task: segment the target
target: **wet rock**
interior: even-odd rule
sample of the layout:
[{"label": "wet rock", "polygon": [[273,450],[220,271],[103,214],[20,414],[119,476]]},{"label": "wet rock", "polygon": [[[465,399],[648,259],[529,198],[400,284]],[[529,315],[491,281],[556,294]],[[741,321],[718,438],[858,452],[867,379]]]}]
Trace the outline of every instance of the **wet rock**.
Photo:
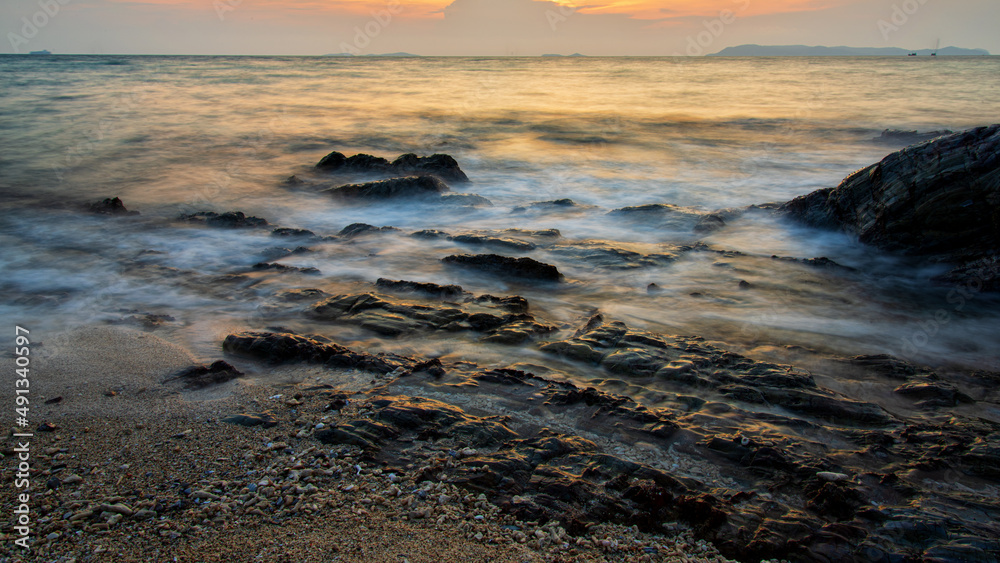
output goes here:
[{"label": "wet rock", "polygon": [[356,200],[376,200],[425,198],[429,197],[436,198],[450,189],[442,180],[432,176],[411,176],[358,184],[349,184],[326,190],[322,192],[339,199]]},{"label": "wet rock", "polygon": [[264,250],[259,254],[267,261],[272,261],[293,256],[305,255],[313,252],[313,250],[307,247],[299,246],[293,249],[281,247],[274,247]]},{"label": "wet rock", "polygon": [[606,241],[580,241],[552,246],[549,250],[553,253],[574,261],[583,262],[593,267],[598,267],[613,270],[626,270],[669,265],[677,259],[675,255],[667,253],[646,254],[620,247]]},{"label": "wet rock", "polygon": [[468,295],[461,286],[455,285],[441,285],[433,283],[424,283],[401,280],[391,280],[384,278],[379,278],[376,282],[376,287],[381,290],[402,293],[417,293],[441,299],[457,299]]},{"label": "wet rock", "polygon": [[447,232],[442,231],[438,230],[423,230],[412,233],[410,236],[414,238],[423,239],[435,239],[446,238],[450,236]]},{"label": "wet rock", "polygon": [[825,257],[814,258],[810,259],[800,259],[792,257],[780,257],[772,254],[771,259],[777,261],[798,263],[813,267],[840,270],[847,272],[856,272],[857,270],[853,268],[841,265],[836,262]]},{"label": "wet rock", "polygon": [[528,257],[516,258],[491,254],[483,255],[454,255],[443,258],[442,262],[449,264],[477,269],[481,271],[499,276],[520,279],[528,279],[542,281],[560,281],[562,277],[557,268],[551,265],[542,263]]},{"label": "wet rock", "polygon": [[[519,297],[501,299],[490,296],[483,298],[466,298],[464,302],[484,305],[497,311],[487,312],[463,309],[461,304],[443,306],[435,304],[417,304],[391,300],[370,294],[335,296],[314,305],[309,313],[312,318],[350,323],[386,336],[394,336],[417,331],[441,331],[452,332],[468,330],[490,334],[505,331],[518,334],[518,341],[522,341],[534,335],[550,332],[552,328],[535,322],[533,318],[525,313],[511,313],[509,308],[526,309],[528,303]],[[440,286],[427,289],[443,291]],[[395,282],[403,285],[397,287],[406,287],[405,282]]]},{"label": "wet rock", "polygon": [[444,194],[438,199],[438,203],[460,207],[493,207],[493,202],[487,198],[476,194],[470,194],[463,193],[459,194]]},{"label": "wet rock", "polygon": [[463,244],[472,245],[480,245],[491,246],[512,251],[524,252],[534,250],[537,246],[529,242],[513,239],[468,234],[449,237],[451,241]]},{"label": "wet rock", "polygon": [[651,295],[657,295],[663,293],[664,290],[661,287],[654,283],[652,283],[647,286],[647,293]]},{"label": "wet rock", "polygon": [[93,213],[102,215],[123,216],[123,215],[132,216],[139,215],[139,211],[129,211],[125,206],[122,200],[117,197],[112,198],[107,198],[98,202],[92,203],[88,206],[88,210]]},{"label": "wet rock", "polygon": [[847,361],[849,364],[865,368],[879,375],[893,379],[906,380],[918,373],[918,368],[904,361],[889,355],[882,354],[880,355],[867,355],[857,356]]},{"label": "wet rock", "polygon": [[320,275],[321,271],[314,267],[300,267],[290,266],[278,263],[270,262],[255,263],[251,270],[258,271],[274,271],[284,273],[299,273],[309,275]]},{"label": "wet rock", "polygon": [[399,232],[399,229],[389,226],[377,227],[363,223],[354,223],[344,228],[338,232],[338,236],[349,239],[364,235],[377,234],[381,234],[393,232]]},{"label": "wet rock", "polygon": [[278,293],[274,296],[279,300],[289,302],[294,302],[309,301],[314,302],[329,296],[329,294],[321,290],[313,288],[309,288],[307,289],[286,290]]},{"label": "wet rock", "polygon": [[278,237],[290,237],[315,238],[316,234],[312,231],[306,229],[288,228],[277,228],[272,231],[271,236]]},{"label": "wet rock", "polygon": [[748,290],[752,288],[752,284],[744,280],[741,280],[738,285],[739,289],[744,290]]},{"label": "wet rock", "polygon": [[1000,241],[1000,156],[1000,124],[941,137],[893,153],[878,163],[849,176],[836,188],[827,188],[795,199],[782,206],[781,212],[810,225],[840,229],[857,236],[861,242],[885,249],[949,262],[964,263],[995,258]]},{"label": "wet rock", "polygon": [[401,367],[407,369],[418,362],[412,359],[390,354],[373,355],[361,352],[357,352],[333,343],[325,343],[309,337],[287,333],[278,333],[246,331],[228,335],[223,342],[223,349],[227,352],[253,358],[273,364],[302,362],[315,363],[340,368],[344,367],[355,368],[385,374],[390,373]]},{"label": "wet rock", "polygon": [[710,214],[702,217],[698,222],[693,229],[694,233],[705,234],[717,231],[724,228],[726,225],[726,221],[721,215],[715,214]]},{"label": "wet rock", "polygon": [[176,318],[170,315],[149,313],[140,313],[137,311],[132,311],[133,314],[111,321],[111,324],[118,324],[136,326],[146,330],[154,330],[162,327],[170,323],[176,322]]},{"label": "wet rock", "polygon": [[415,154],[409,153],[400,156],[392,162],[391,166],[396,173],[405,174],[430,174],[452,182],[468,182],[469,178],[460,168],[457,162],[452,156],[445,154],[436,154],[425,157],[420,157]]},{"label": "wet rock", "polygon": [[952,386],[937,382],[911,382],[898,387],[892,392],[905,397],[919,401],[918,405],[928,408],[943,407],[953,407],[961,403],[974,403],[973,399]]},{"label": "wet rock", "polygon": [[703,213],[693,209],[670,204],[647,204],[616,209],[609,212],[609,216],[623,219],[627,221],[652,224],[662,228],[668,228],[682,230],[692,230],[704,221],[706,226],[713,220],[706,220]]},{"label": "wet rock", "polygon": [[167,379],[167,381],[178,380],[183,381],[186,387],[190,389],[199,389],[227,382],[245,374],[223,360],[218,360],[209,366],[193,366],[182,371]]},{"label": "wet rock", "polygon": [[327,155],[317,163],[316,167],[329,172],[368,173],[383,173],[399,175],[433,175],[448,181],[461,182],[468,182],[468,177],[460,168],[456,160],[449,155],[439,154],[423,157],[410,153],[400,156],[390,163],[387,159],[366,154],[359,154],[347,157],[341,153],[334,151]]},{"label": "wet rock", "polygon": [[221,214],[206,211],[191,214],[181,215],[178,219],[192,222],[205,224],[210,227],[233,229],[266,227],[268,223],[265,219],[251,216],[246,216],[243,212],[237,211],[232,211]]}]

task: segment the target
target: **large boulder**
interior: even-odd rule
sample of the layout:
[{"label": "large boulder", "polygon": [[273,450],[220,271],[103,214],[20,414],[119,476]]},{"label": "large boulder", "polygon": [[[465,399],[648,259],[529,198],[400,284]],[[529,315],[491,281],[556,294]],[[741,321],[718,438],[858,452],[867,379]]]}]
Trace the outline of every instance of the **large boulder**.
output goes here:
[{"label": "large boulder", "polygon": [[912,146],[892,154],[878,163],[852,174],[836,188],[822,189],[784,204],[780,209],[789,215],[814,226],[838,228],[855,235],[863,242],[886,249],[948,262],[965,263],[995,257],[1000,246],[1000,124],[941,137]]},{"label": "large boulder", "polygon": [[453,265],[472,268],[502,277],[556,282],[561,280],[562,276],[555,266],[543,263],[527,257],[516,258],[491,254],[482,254],[480,255],[454,255],[443,258],[442,262]]}]

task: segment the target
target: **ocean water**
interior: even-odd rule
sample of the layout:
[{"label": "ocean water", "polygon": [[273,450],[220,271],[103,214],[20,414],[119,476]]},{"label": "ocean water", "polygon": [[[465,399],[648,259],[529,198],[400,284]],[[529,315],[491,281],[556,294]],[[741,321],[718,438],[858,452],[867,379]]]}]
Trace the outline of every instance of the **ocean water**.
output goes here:
[{"label": "ocean water", "polygon": [[[957,130],[994,123],[1000,115],[1000,58],[661,58],[376,58],[0,56],[0,311],[5,319],[45,331],[118,320],[135,312],[169,315],[176,319],[158,332],[209,359],[218,358],[221,339],[233,330],[277,325],[325,334],[370,349],[470,358],[485,362],[542,361],[534,350],[487,346],[459,338],[381,338],[360,329],[314,324],[274,308],[274,294],[281,289],[315,287],[334,294],[369,291],[377,277],[460,284],[471,292],[524,295],[538,318],[571,332],[595,312],[657,333],[703,335],[756,357],[780,358],[803,348],[828,357],[884,352],[937,366],[1000,370],[1000,302],[993,296],[966,291],[959,304],[952,289],[929,281],[944,270],[864,247],[846,235],[798,226],[760,210],[731,214],[725,230],[694,233],[692,221],[634,221],[607,212],[628,206],[667,202],[700,213],[782,201],[828,186],[904,146],[875,140],[883,130]],[[453,154],[473,182],[453,189],[486,197],[495,205],[473,209],[408,203],[348,206],[317,193],[335,182],[312,167],[332,150],[393,158],[405,152]],[[568,279],[557,287],[518,283],[442,268],[440,257],[486,250],[442,240],[428,242],[405,236],[410,231],[436,228],[453,234],[510,229],[560,229],[563,243],[677,256],[668,263],[626,269],[601,266],[555,247],[520,253],[557,266]],[[280,226],[306,228],[326,236],[354,222],[398,227],[402,233],[311,245],[313,252],[282,259],[283,264],[319,268],[321,276],[247,273],[271,248],[290,245],[261,231],[218,231],[176,221],[179,213],[244,210]],[[81,211],[80,205],[117,195],[140,217],[100,218]],[[798,258],[828,257],[855,272],[819,269],[772,259],[773,255]],[[541,211],[529,204],[567,198],[579,207]],[[293,173],[311,184],[294,190],[282,184]],[[679,246],[704,243],[708,250],[684,253]],[[235,272],[248,276],[236,284],[219,279]],[[663,289],[653,296],[645,290],[651,282]]]}]

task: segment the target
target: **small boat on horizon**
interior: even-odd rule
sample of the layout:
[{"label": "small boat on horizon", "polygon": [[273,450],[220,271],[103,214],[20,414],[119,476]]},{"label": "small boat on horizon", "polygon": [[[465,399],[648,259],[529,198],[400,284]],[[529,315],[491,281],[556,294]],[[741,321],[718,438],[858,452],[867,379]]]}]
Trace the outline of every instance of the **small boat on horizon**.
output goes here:
[{"label": "small boat on horizon", "polygon": [[53,54],[50,51],[46,50],[42,50],[38,51],[32,51],[28,54],[33,55],[49,55]]}]

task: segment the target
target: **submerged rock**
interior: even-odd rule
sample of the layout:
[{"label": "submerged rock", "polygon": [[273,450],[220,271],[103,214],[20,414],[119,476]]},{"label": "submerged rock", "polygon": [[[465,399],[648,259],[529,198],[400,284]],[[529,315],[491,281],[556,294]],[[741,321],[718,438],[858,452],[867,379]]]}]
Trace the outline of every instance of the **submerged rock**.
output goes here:
[{"label": "submerged rock", "polygon": [[280,333],[244,331],[228,335],[223,342],[223,348],[226,352],[250,357],[273,364],[304,362],[322,364],[332,367],[345,367],[361,369],[384,374],[392,372],[401,367],[405,369],[415,365],[419,362],[409,358],[388,354],[373,355],[362,352],[357,352],[336,344],[323,342],[309,337],[288,333]]},{"label": "submerged rock", "polygon": [[411,176],[358,184],[350,184],[326,190],[322,192],[341,199],[368,200],[377,200],[426,197],[436,197],[450,189],[442,180],[432,176]]},{"label": "submerged rock", "polygon": [[534,250],[537,246],[532,243],[515,239],[498,237],[494,237],[483,235],[467,234],[448,237],[448,240],[462,244],[491,246],[504,249],[521,252]]},{"label": "submerged rock", "polygon": [[122,215],[133,216],[141,214],[137,211],[129,211],[125,206],[122,200],[117,197],[112,198],[107,198],[99,202],[91,203],[88,207],[89,211],[96,214],[107,215]]},{"label": "submerged rock", "polygon": [[515,258],[493,254],[483,255],[454,255],[443,258],[442,263],[474,268],[484,272],[499,276],[520,279],[529,279],[541,281],[559,281],[563,278],[555,266],[539,262],[529,257]]},{"label": "submerged rock", "polygon": [[440,305],[436,303],[422,304],[391,300],[372,294],[335,296],[312,305],[309,315],[315,319],[353,324],[385,336],[394,336],[417,331],[443,331],[448,332],[471,331],[483,333],[494,338],[488,341],[500,343],[518,343],[528,339],[533,335],[550,333],[555,328],[537,323],[533,317],[527,314],[527,302],[521,297],[498,298],[491,296],[467,297],[458,286],[437,286],[433,284],[417,284],[413,282],[380,280],[382,286],[397,290],[409,288],[441,298],[457,289],[460,293],[454,297],[465,297],[462,303]]},{"label": "submerged rock", "polygon": [[873,141],[888,144],[901,144],[908,145],[922,142],[946,135],[950,135],[955,132],[948,130],[933,131],[921,133],[915,130],[900,130],[886,129],[881,132],[880,136],[873,139]]},{"label": "submerged rock", "polygon": [[441,285],[433,283],[424,283],[402,280],[391,280],[384,278],[379,278],[375,284],[378,289],[389,291],[407,293],[419,293],[428,296],[443,299],[457,299],[468,295],[461,286],[455,285]]},{"label": "submerged rock", "polygon": [[246,216],[243,212],[237,211],[232,211],[221,214],[206,211],[191,214],[181,215],[179,219],[197,223],[201,223],[210,227],[235,229],[244,228],[256,228],[268,226],[267,220],[258,217],[250,216]]},{"label": "submerged rock", "polygon": [[368,224],[360,223],[354,223],[344,228],[338,232],[338,236],[350,239],[355,238],[359,236],[373,234],[380,234],[392,232],[399,232],[399,229],[390,226],[376,227]]},{"label": "submerged rock", "polygon": [[[945,136],[906,148],[848,177],[836,188],[827,188],[795,199],[780,207],[783,213],[811,225],[840,229],[857,236],[860,241],[888,250],[959,263],[996,258],[1000,242],[1000,124]],[[991,287],[1000,274],[997,270],[977,272],[969,271],[968,275],[984,275],[988,282],[979,284]],[[962,272],[955,272],[956,278],[961,279]]]}]

